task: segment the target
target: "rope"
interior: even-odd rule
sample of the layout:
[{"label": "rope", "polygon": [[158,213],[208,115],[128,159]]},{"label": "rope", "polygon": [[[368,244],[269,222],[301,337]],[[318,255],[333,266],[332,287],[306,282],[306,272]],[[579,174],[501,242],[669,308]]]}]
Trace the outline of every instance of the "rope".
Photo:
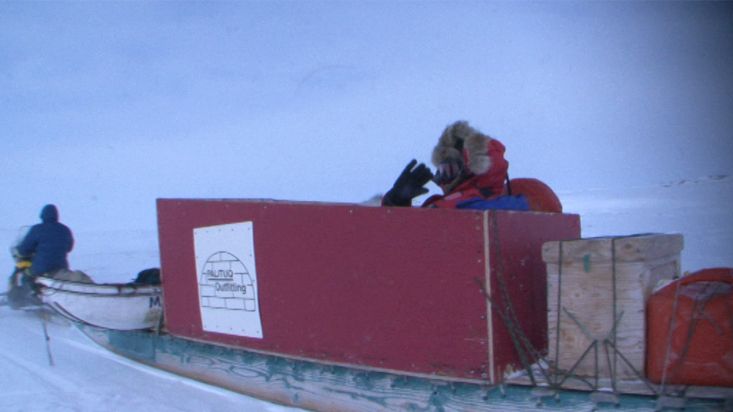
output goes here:
[{"label": "rope", "polygon": [[[715,327],[717,332],[722,332],[710,317],[706,315],[705,308],[710,301],[716,296],[715,292],[717,292],[721,285],[716,282],[706,282],[703,290],[698,292],[693,298],[694,304],[691,316],[691,321],[687,331],[684,345],[676,363],[670,367],[667,363],[667,359],[665,359],[665,367],[664,374],[669,366],[670,372],[670,376],[675,376],[678,371],[683,367],[684,361],[691,347],[691,341],[697,327],[699,320],[706,319],[711,322],[712,326]],[[677,302],[679,286],[679,284],[675,295],[675,307]],[[671,338],[668,342],[668,349],[671,345]],[[713,287],[712,292],[708,292],[709,287]],[[697,299],[701,296],[705,296],[705,299]],[[672,331],[670,330],[669,336],[671,337]],[[674,313],[676,313],[676,307]]]},{"label": "rope", "polygon": [[[617,297],[616,252],[616,239],[614,236],[611,240],[612,275],[612,321],[613,326],[611,340],[615,348],[617,338]],[[616,391],[616,387],[617,357],[613,356],[613,364],[609,364],[610,374],[614,392]]]},{"label": "rope", "polygon": [[672,312],[672,316],[670,316],[669,326],[668,324],[667,342],[661,382],[661,392],[665,393],[666,382],[667,376],[667,371],[669,366],[671,349],[672,339],[672,333],[674,329],[675,325],[678,301],[679,299],[680,285],[678,281],[675,286],[675,293],[673,303]]},{"label": "rope", "polygon": [[[595,352],[597,353],[597,341],[594,340],[585,350],[582,355],[578,358],[570,369],[566,372],[562,373],[563,379],[559,382],[555,383],[551,386],[556,388],[560,388],[565,381],[571,377],[580,380],[585,383],[588,384],[591,389],[596,389],[597,385],[595,387],[584,379],[582,379],[578,376],[573,373],[575,370],[585,358],[589,354],[590,350],[595,348]],[[560,375],[559,373],[556,375]]]},{"label": "rope", "polygon": [[504,322],[510,334],[510,338],[520,358],[520,362],[525,370],[526,370],[533,385],[537,385],[531,366],[527,361],[525,356],[526,356],[519,340],[515,333],[516,326],[513,323],[510,317],[503,308],[502,309],[496,301],[489,295],[479,279],[475,279],[481,288],[485,297],[493,309],[495,309]]},{"label": "rope", "polygon": [[[639,380],[645,384],[650,391],[654,394],[658,394],[650,384],[648,380],[643,376],[641,372],[636,369],[631,363],[623,354],[609,339],[604,340],[604,345],[611,346],[611,347],[615,354],[619,356],[626,365],[632,370]],[[614,386],[614,392],[617,392],[615,388]],[[615,380],[613,383],[615,384]]]},{"label": "rope", "polygon": [[146,291],[142,291],[138,289],[128,292],[107,293],[89,292],[76,291],[72,290],[57,288],[41,285],[41,294],[48,296],[58,293],[64,293],[74,295],[97,297],[131,298],[144,297],[152,297],[161,295],[160,290]]},{"label": "rope", "polygon": [[49,363],[50,366],[54,367],[54,362],[50,346],[50,337],[48,333],[47,327],[47,323],[46,314],[44,307],[41,307],[39,315],[42,325],[43,332],[44,336],[46,349]]},{"label": "rope", "polygon": [[[485,297],[500,316],[504,322],[510,334],[510,337],[524,369],[526,370],[533,385],[537,384],[532,370],[532,366],[529,362],[528,355],[538,360],[542,358],[541,354],[534,347],[524,332],[516,316],[510,296],[504,280],[504,268],[503,261],[499,259],[496,274],[495,272],[501,298],[505,307],[501,307],[487,292],[484,285],[477,279]],[[496,212],[486,212],[491,213],[492,219],[492,229],[496,247],[496,254],[501,257],[501,247],[497,231],[498,229]],[[538,362],[538,366],[545,379],[549,382],[549,377],[544,368]]]},{"label": "rope", "polygon": [[[513,332],[517,334],[517,336],[524,346],[526,351],[536,359],[540,359],[542,357],[540,352],[536,350],[526,335],[521,327],[520,323],[516,316],[510,296],[504,280],[504,269],[503,260],[499,258],[499,267],[497,273],[497,278],[502,298],[505,302],[507,312],[515,327]],[[494,236],[497,253],[501,257],[501,247],[499,237],[497,232],[498,228],[496,220],[496,213],[493,213],[493,224]]]},{"label": "rope", "polygon": [[558,254],[559,254],[558,267],[558,283],[557,287],[556,322],[555,345],[555,368],[559,370],[559,348],[560,334],[561,300],[562,286],[562,282],[563,254],[563,241],[559,241]]},{"label": "rope", "polygon": [[[574,378],[587,384],[593,389],[598,389],[600,382],[600,367],[601,361],[599,351],[599,344],[603,344],[605,362],[608,368],[610,381],[614,393],[618,393],[618,358],[654,393],[656,393],[647,380],[631,363],[616,346],[618,335],[618,328],[623,316],[623,312],[619,313],[618,308],[616,253],[616,238],[612,238],[611,242],[612,310],[612,326],[604,338],[594,338],[588,328],[580,322],[581,321],[562,305],[563,249],[563,242],[559,241],[558,256],[558,273],[556,311],[557,315],[555,343],[555,371],[554,375],[555,381],[550,384],[554,387],[560,387],[567,379]],[[560,336],[560,321],[562,312],[577,325],[581,332],[591,342],[580,357],[574,363],[570,369],[566,371],[559,368]],[[595,385],[590,384],[587,380],[580,376],[573,374],[580,364],[589,354],[593,348],[594,366],[594,377]]]}]

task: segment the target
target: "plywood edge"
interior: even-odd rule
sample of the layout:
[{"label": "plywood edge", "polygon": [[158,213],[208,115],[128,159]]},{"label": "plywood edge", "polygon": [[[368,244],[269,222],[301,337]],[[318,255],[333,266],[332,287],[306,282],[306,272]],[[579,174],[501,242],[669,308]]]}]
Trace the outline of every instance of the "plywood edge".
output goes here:
[{"label": "plywood edge", "polygon": [[489,383],[496,383],[494,356],[494,347],[493,314],[493,310],[492,306],[488,300],[492,295],[491,282],[490,276],[491,272],[490,247],[489,224],[489,211],[483,213],[483,219],[482,223],[483,229],[483,242],[484,264],[484,285],[487,296],[486,308],[487,330],[487,349],[489,376]]},{"label": "plywood edge", "polygon": [[656,259],[663,256],[678,254],[682,251],[684,244],[683,234],[670,234],[654,233],[640,235],[614,236],[547,242],[542,246],[542,256],[545,263],[571,262],[586,259],[590,259],[597,262],[604,261],[610,261],[615,258],[616,262],[632,262]]}]

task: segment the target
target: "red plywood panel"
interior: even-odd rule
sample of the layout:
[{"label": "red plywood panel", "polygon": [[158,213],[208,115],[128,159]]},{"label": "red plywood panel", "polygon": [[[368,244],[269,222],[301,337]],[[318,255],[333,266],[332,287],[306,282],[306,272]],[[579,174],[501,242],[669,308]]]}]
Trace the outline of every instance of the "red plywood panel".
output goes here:
[{"label": "red plywood panel", "polygon": [[[513,211],[487,211],[490,257],[490,290],[494,304],[491,319],[493,342],[494,376],[499,377],[508,371],[522,365],[520,358],[515,348],[517,340],[523,338],[519,334],[523,334],[531,344],[533,349],[544,355],[547,351],[547,286],[546,267],[541,255],[541,247],[546,241],[576,239],[580,237],[580,221],[578,215],[517,212]],[[512,338],[510,327],[519,333]],[[509,316],[511,325],[506,324]],[[500,315],[500,311],[504,312],[505,316]]]},{"label": "red plywood panel", "polygon": [[[530,295],[538,307],[545,298],[544,269],[540,254],[541,242],[580,236],[577,215],[524,214],[408,208],[380,208],[351,205],[257,201],[175,200],[158,200],[159,233],[167,328],[175,335],[321,361],[431,375],[440,375],[463,380],[488,380],[492,373],[518,363],[507,336],[489,338],[489,327],[502,330],[495,314],[487,320],[487,304],[481,285],[486,285],[488,246],[492,244],[491,255],[505,256],[498,242],[487,242],[490,236],[506,237],[506,247],[524,249],[502,260],[492,256],[492,270],[500,262],[512,272],[511,292],[520,299]],[[252,222],[258,289],[258,304],[262,326],[262,339],[203,331],[199,307],[198,276],[194,251],[193,229],[240,222]],[[535,307],[527,304],[518,310],[523,323],[546,328],[545,308],[535,313]],[[543,341],[535,330],[532,338],[541,345]],[[497,362],[490,368],[489,353]],[[546,232],[537,236],[535,228]],[[528,275],[527,271],[542,271]],[[488,283],[495,289],[494,280]]]},{"label": "red plywood panel", "polygon": [[[486,303],[478,290],[476,280],[484,277],[482,222],[480,213],[455,214],[434,210],[387,209],[355,206],[234,201],[162,201],[158,202],[161,252],[168,328],[173,334],[314,359],[395,369],[417,373],[439,373],[479,379],[485,372],[487,358]],[[194,228],[243,221],[253,221],[263,340],[209,333],[202,330],[198,304],[192,233]]]}]

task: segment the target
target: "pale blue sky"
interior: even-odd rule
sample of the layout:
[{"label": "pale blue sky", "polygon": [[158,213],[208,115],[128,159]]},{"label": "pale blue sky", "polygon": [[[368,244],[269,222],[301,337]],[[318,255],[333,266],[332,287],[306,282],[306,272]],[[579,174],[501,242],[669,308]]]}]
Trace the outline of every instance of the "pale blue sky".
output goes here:
[{"label": "pale blue sky", "polygon": [[155,197],[233,197],[358,202],[387,190],[405,163],[413,157],[426,162],[442,128],[460,118],[506,143],[511,176],[537,176],[559,190],[660,183],[717,174],[732,174],[733,132],[733,4],[726,2],[265,2],[0,2],[0,146],[5,167],[0,181],[8,199],[0,210],[0,228],[13,231],[21,222],[33,223],[43,203],[57,202],[63,216],[79,225],[150,228],[155,225]]}]

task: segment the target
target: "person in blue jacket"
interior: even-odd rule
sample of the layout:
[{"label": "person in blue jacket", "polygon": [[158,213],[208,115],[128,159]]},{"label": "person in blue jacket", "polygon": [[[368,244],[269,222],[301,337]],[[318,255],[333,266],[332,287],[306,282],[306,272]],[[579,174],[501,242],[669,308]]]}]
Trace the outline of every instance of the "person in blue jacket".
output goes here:
[{"label": "person in blue jacket", "polygon": [[16,251],[20,257],[30,258],[31,263],[30,274],[36,276],[53,273],[61,269],[69,269],[67,254],[72,250],[74,242],[71,230],[65,225],[59,222],[59,214],[55,205],[49,204],[43,207],[40,216],[42,223],[32,226],[26,236],[16,247]]}]

